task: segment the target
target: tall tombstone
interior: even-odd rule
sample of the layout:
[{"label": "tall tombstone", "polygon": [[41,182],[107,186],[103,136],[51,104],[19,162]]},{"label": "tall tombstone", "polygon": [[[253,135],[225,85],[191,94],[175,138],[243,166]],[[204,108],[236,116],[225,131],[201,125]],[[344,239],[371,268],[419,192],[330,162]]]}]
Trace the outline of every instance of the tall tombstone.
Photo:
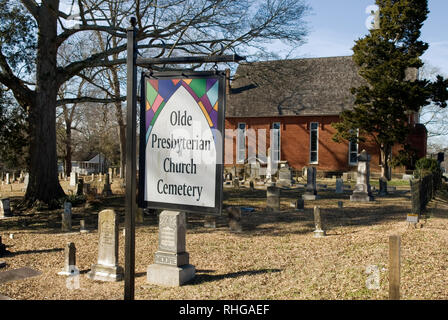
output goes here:
[{"label": "tall tombstone", "polygon": [[76,186],[76,195],[83,195],[84,193],[84,182],[83,178],[79,178],[78,181],[77,185]]},{"label": "tall tombstone", "polygon": [[357,182],[352,195],[350,197],[350,201],[363,202],[367,202],[375,200],[372,195],[370,183],[370,163],[371,157],[364,149],[358,156],[358,163]]},{"label": "tall tombstone", "polygon": [[320,208],[321,207],[315,206],[314,209],[314,220],[315,224],[314,237],[316,238],[320,238],[325,236],[326,234],[324,230],[323,231],[322,222]]},{"label": "tall tombstone", "polygon": [[266,190],[267,201],[266,204],[266,210],[271,211],[276,211],[280,210],[280,188],[279,188],[275,186],[268,186]]},{"label": "tall tombstone", "polygon": [[68,276],[72,275],[75,271],[76,265],[76,248],[74,243],[69,241],[66,245],[64,253],[64,267],[62,271],[58,272],[58,275],[63,275]]},{"label": "tall tombstone", "polygon": [[70,174],[70,184],[68,184],[72,187],[75,187],[77,183],[78,179],[78,173],[72,171]]},{"label": "tall tombstone", "polygon": [[279,178],[278,183],[284,186],[290,187],[292,183],[292,174],[291,169],[287,166],[286,166],[279,169]]},{"label": "tall tombstone", "polygon": [[336,193],[340,194],[343,193],[343,180],[341,178],[337,178],[336,181]]},{"label": "tall tombstone", "polygon": [[0,218],[12,217],[12,212],[10,206],[10,199],[8,198],[4,198],[0,199]]},{"label": "tall tombstone", "polygon": [[71,231],[72,225],[72,204],[69,202],[65,202],[64,205],[64,211],[62,214],[62,219],[61,228],[62,232],[67,232]]},{"label": "tall tombstone", "polygon": [[111,185],[110,180],[110,175],[108,174],[105,175],[105,180],[104,182],[102,194],[106,196],[108,196],[112,195]]},{"label": "tall tombstone", "polygon": [[104,281],[119,281],[123,279],[123,268],[118,265],[118,250],[119,246],[118,225],[118,217],[114,210],[107,209],[99,212],[98,219],[99,238],[98,249],[98,257],[97,264],[92,265],[91,270],[88,274],[88,277],[93,280]]},{"label": "tall tombstone", "polygon": [[387,179],[383,177],[380,177],[379,180],[379,196],[384,196],[388,194],[387,185]]},{"label": "tall tombstone", "polygon": [[147,283],[165,286],[180,286],[189,281],[195,277],[195,267],[189,263],[189,255],[186,251],[186,216],[185,212],[169,211],[165,210],[160,213],[159,218],[159,237],[158,250],[155,254],[155,263],[148,266],[147,271]]},{"label": "tall tombstone", "polygon": [[10,184],[10,177],[9,173],[6,173],[5,183],[6,185]]},{"label": "tall tombstone", "polygon": [[307,167],[307,184],[305,188],[305,194],[302,196],[304,200],[314,200],[318,199],[317,191],[316,176],[317,172],[316,167]]}]

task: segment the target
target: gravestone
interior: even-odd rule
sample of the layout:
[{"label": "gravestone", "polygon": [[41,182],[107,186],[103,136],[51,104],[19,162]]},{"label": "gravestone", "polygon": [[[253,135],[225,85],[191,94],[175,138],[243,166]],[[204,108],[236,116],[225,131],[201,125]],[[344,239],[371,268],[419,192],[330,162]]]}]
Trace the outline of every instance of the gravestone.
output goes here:
[{"label": "gravestone", "polygon": [[369,163],[372,157],[364,150],[358,155],[358,165],[357,182],[352,195],[350,197],[350,201],[363,202],[368,202],[374,200],[371,192],[370,179],[370,167]]},{"label": "gravestone", "polygon": [[10,184],[10,178],[9,173],[6,173],[6,177],[5,182],[6,185]]},{"label": "gravestone", "polygon": [[266,190],[267,195],[266,208],[267,211],[276,211],[280,210],[280,188],[279,188],[275,186],[268,186]]},{"label": "gravestone", "polygon": [[110,180],[110,175],[108,174],[105,175],[105,180],[102,193],[104,196],[108,196],[112,195],[111,185]]},{"label": "gravestone", "polygon": [[322,227],[322,223],[320,211],[320,207],[316,206],[314,208],[314,218],[315,226],[314,237],[317,238],[323,237],[325,236],[325,232]]},{"label": "gravestone", "polygon": [[114,210],[102,210],[98,216],[98,231],[99,235],[97,264],[92,265],[91,270],[88,274],[88,277],[93,280],[106,281],[119,281],[123,279],[123,268],[118,265],[118,248],[119,242],[118,231],[118,217]]},{"label": "gravestone", "polygon": [[87,233],[90,231],[86,228],[85,224],[85,220],[80,220],[80,233]]},{"label": "gravestone", "polygon": [[180,286],[194,278],[195,274],[195,267],[189,263],[189,255],[186,251],[186,216],[185,212],[169,211],[165,210],[160,213],[159,218],[159,237],[158,250],[155,254],[155,263],[148,266],[147,271],[147,283],[165,286]]},{"label": "gravestone", "polygon": [[239,178],[234,178],[233,183],[233,187],[235,188],[239,188]]},{"label": "gravestone", "polygon": [[78,180],[78,175],[77,173],[72,171],[70,174],[70,184],[68,184],[72,187],[76,187],[76,184]]},{"label": "gravestone", "polygon": [[65,202],[64,205],[64,211],[62,214],[62,219],[61,228],[62,232],[67,232],[71,231],[72,225],[72,204],[69,202]]},{"label": "gravestone", "polygon": [[278,184],[279,184],[283,186],[290,187],[292,183],[292,174],[291,169],[287,166],[286,166],[279,169],[279,175]]},{"label": "gravestone", "polygon": [[7,249],[6,251],[6,245],[2,243],[2,238],[0,235],[0,257],[2,257],[9,254],[10,253]]},{"label": "gravestone", "polygon": [[81,177],[79,180],[78,178],[78,182],[76,186],[76,195],[81,196],[79,195],[83,195],[84,189],[84,181]]},{"label": "gravestone", "polygon": [[305,194],[303,195],[302,196],[304,200],[314,200],[318,199],[317,190],[316,177],[317,171],[315,167],[307,167],[307,184],[305,188]]},{"label": "gravestone", "polygon": [[343,208],[343,201],[338,201],[338,208]]},{"label": "gravestone", "polygon": [[58,275],[70,276],[75,271],[76,265],[76,248],[74,243],[69,241],[66,245],[64,253],[64,267],[62,271],[58,272]]},{"label": "gravestone", "polygon": [[5,282],[15,281],[38,276],[42,274],[41,272],[27,267],[22,267],[22,268],[11,270],[6,271],[0,273],[0,284],[7,283]]},{"label": "gravestone", "polygon": [[302,198],[298,198],[294,203],[294,205],[295,209],[299,211],[303,211],[304,209],[304,199]]},{"label": "gravestone", "polygon": [[212,216],[205,216],[204,219],[204,227],[207,228],[216,228],[216,217]]},{"label": "gravestone", "polygon": [[254,191],[255,190],[254,181],[252,180],[250,180],[249,185],[251,191]]},{"label": "gravestone", "polygon": [[343,180],[341,178],[337,178],[336,181],[336,193],[343,193],[344,188],[343,184]]},{"label": "gravestone", "polygon": [[228,221],[229,227],[231,232],[239,233],[243,231],[242,224],[241,207],[228,207],[226,210],[228,214]]},{"label": "gravestone", "polygon": [[384,196],[388,194],[387,179],[383,177],[380,177],[379,180],[379,196]]},{"label": "gravestone", "polygon": [[10,199],[8,198],[3,198],[1,199],[0,200],[0,218],[3,218],[12,217],[12,211],[10,207]]}]

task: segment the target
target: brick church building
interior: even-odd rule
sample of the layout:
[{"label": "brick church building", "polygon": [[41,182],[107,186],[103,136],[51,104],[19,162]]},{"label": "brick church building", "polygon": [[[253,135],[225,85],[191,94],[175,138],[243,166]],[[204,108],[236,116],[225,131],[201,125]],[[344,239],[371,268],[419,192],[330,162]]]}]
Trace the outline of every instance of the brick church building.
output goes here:
[{"label": "brick church building", "polygon": [[[227,91],[226,114],[225,126],[227,131],[235,133],[226,136],[225,147],[226,165],[237,165],[247,163],[248,158],[254,155],[264,162],[269,148],[273,159],[287,162],[290,167],[299,170],[306,166],[316,166],[319,171],[328,172],[344,172],[356,170],[356,155],[364,149],[372,156],[371,171],[380,172],[380,151],[374,143],[355,144],[348,141],[344,143],[335,143],[332,138],[336,131],[330,124],[339,121],[339,114],[344,110],[354,108],[354,98],[349,89],[365,82],[358,74],[357,67],[350,56],[342,57],[317,58],[261,62],[240,65]],[[425,126],[419,123],[418,114],[409,114],[409,121],[413,128],[408,138],[411,145],[417,152],[419,158],[426,155],[427,132]],[[417,69],[408,73],[408,79],[417,79]],[[397,144],[393,149],[393,156],[403,147]],[[403,172],[405,168],[397,168],[394,172]]]}]

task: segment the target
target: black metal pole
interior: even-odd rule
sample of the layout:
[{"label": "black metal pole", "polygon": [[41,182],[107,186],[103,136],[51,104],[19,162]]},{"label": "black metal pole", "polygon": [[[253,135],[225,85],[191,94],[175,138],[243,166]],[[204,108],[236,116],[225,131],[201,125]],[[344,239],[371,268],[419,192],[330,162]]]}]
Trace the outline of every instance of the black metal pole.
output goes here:
[{"label": "black metal pole", "polygon": [[126,175],[125,219],[125,271],[124,284],[125,289],[124,296],[124,300],[133,300],[135,288],[135,224],[136,202],[136,112],[137,106],[136,87],[137,83],[136,50],[136,23],[135,18],[131,18],[131,27],[127,29],[127,98],[126,155]]}]

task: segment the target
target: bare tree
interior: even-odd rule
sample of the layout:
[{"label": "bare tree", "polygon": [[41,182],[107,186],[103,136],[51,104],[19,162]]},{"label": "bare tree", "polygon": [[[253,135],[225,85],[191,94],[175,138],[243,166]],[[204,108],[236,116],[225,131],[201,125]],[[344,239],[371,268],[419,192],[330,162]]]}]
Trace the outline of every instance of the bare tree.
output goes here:
[{"label": "bare tree", "polygon": [[[63,197],[64,193],[57,178],[56,123],[56,106],[74,102],[114,102],[123,98],[83,97],[67,99],[58,102],[58,90],[65,82],[89,69],[125,63],[124,59],[110,59],[115,55],[122,57],[126,49],[125,42],[114,47],[109,42],[112,36],[123,40],[126,36],[127,19],[132,15],[136,17],[138,30],[137,38],[142,46],[148,48],[148,54],[153,54],[153,49],[166,48],[166,56],[180,55],[215,54],[224,51],[239,52],[251,46],[256,47],[270,40],[279,39],[294,45],[300,44],[306,34],[303,18],[308,8],[302,1],[292,0],[249,1],[245,0],[114,0],[78,0],[65,3],[78,10],[79,25],[68,28],[67,21],[73,17],[73,13],[62,7],[59,0],[38,1],[34,0],[0,0],[0,7],[3,26],[9,27],[16,36],[18,31],[12,29],[21,21],[20,30],[28,28],[18,35],[26,37],[30,30],[38,37],[28,39],[30,56],[34,58],[34,66],[29,68],[33,76],[24,76],[18,69],[14,45],[22,43],[13,37],[2,34],[0,56],[0,82],[10,89],[18,102],[29,114],[30,160],[30,178],[24,201],[30,206],[37,200],[45,202],[51,207],[58,206],[57,199]],[[83,32],[100,32],[106,35],[106,46],[103,51],[93,44],[89,55],[62,65],[58,64],[58,52],[61,46]],[[111,11],[111,4],[115,5],[116,11]]]}]

